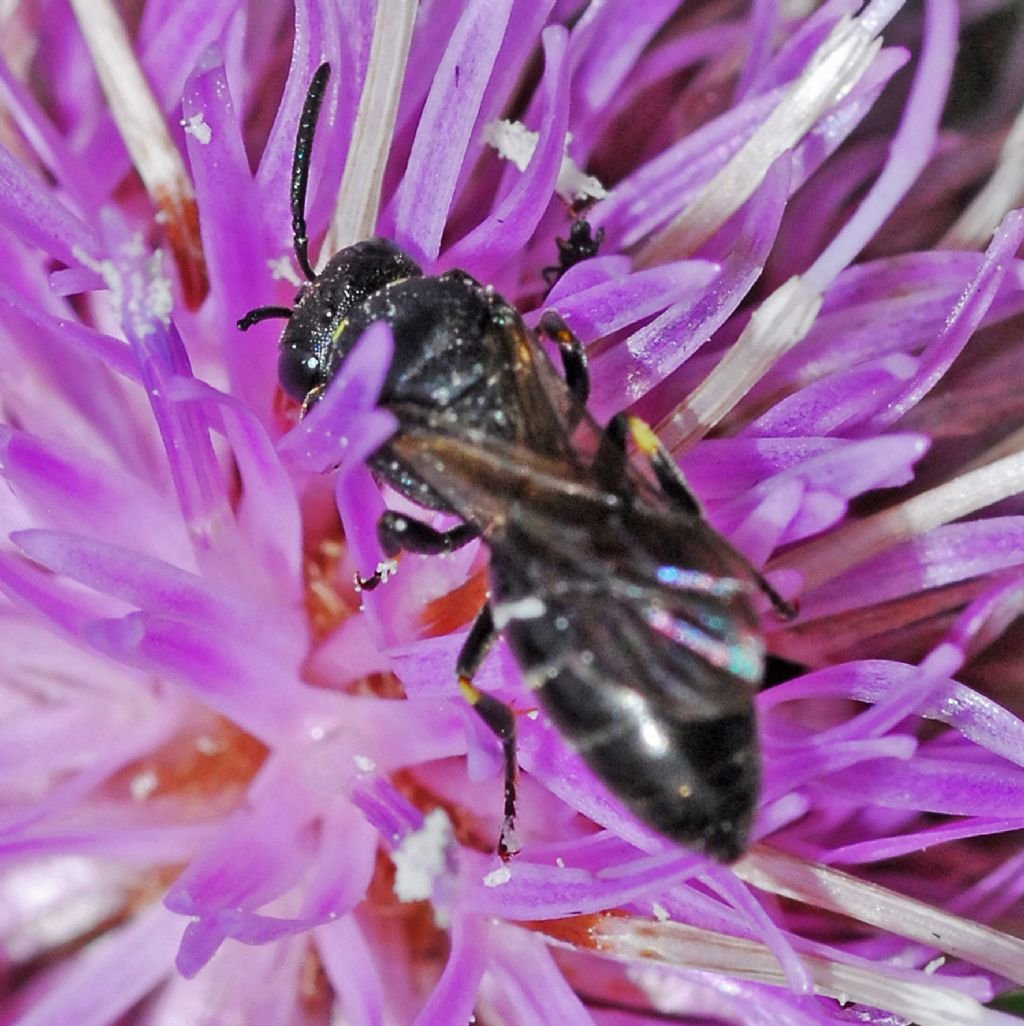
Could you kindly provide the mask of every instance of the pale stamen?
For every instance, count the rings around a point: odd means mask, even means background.
[[[810,290],[800,277],[794,277],[777,289],[755,312],[734,345],[678,409],[657,426],[657,431],[664,445],[675,454],[692,446],[728,413],[784,352],[805,336],[813,323],[822,303],[822,296]]]
[[[873,883],[858,879],[846,873],[759,847],[735,864],[734,869],[738,876],[758,889],[840,914],[965,960],[1018,983],[1024,983],[1024,940],[946,912]],[[891,1000],[865,1002],[897,1011]]]
[[[610,916],[592,920],[586,943],[567,945],[630,963],[724,974],[782,987],[789,983],[773,951],[760,943],[674,922],[656,922],[629,916]],[[966,1026],[983,1023],[989,1013],[979,1001],[959,990],[941,985],[941,979],[922,971],[883,972],[861,965],[851,965],[804,953],[800,958],[813,982],[815,993],[845,1002],[884,1008],[898,1016],[925,1026]],[[685,1011],[659,1002],[659,1008],[668,1012]],[[551,931],[565,945],[555,922]],[[634,972],[631,978],[642,985],[642,974]],[[537,927],[547,933],[545,923]]]
[[[726,222],[751,197],[777,159],[795,146],[821,117],[847,95],[872,64],[881,46],[873,31],[867,30],[861,20],[845,17],[839,21],[780,102],[739,150],[701,190],[681,213],[643,248],[635,262],[640,267],[668,262],[692,254]]]
[[[410,47],[417,6],[415,0],[379,0],[367,69],[334,212],[320,254],[317,269],[321,269],[331,255],[352,244],[373,235],[378,214],[383,177],[392,139],[400,94]]]
[[[207,272],[199,232],[198,215],[191,183],[182,158],[169,133],[163,113],[135,56],[135,51],[119,15],[109,0],[71,0],[71,4],[91,56],[116,125],[147,192],[158,211],[158,220],[165,224],[169,244],[179,270],[185,301],[191,309],[199,305],[208,290]]]
[[[769,572],[780,570],[796,571],[801,575],[804,592],[808,591],[887,549],[1024,491],[1024,452],[1018,451],[957,477],[889,509],[859,521],[854,521],[817,538],[768,565]]]
[[[1024,205],[1024,108],[1016,118],[1004,143],[996,166],[990,178],[938,244],[938,248],[963,249],[980,249],[986,245],[1004,216],[1010,211]]]

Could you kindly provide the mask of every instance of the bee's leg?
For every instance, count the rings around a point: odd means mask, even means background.
[[[652,428],[640,418],[619,413],[609,422],[598,451],[598,461],[607,448],[606,459],[612,459],[612,453],[617,453],[624,470],[626,438],[631,438],[639,451],[648,459],[660,487],[671,503],[684,512],[703,517],[703,512],[674,459],[661,443]],[[779,619],[790,620],[798,613],[794,606],[782,598],[761,573],[751,565],[750,570],[760,590],[771,603]]]
[[[476,688],[472,679],[497,636],[490,604],[485,604],[473,625],[456,663],[459,686],[463,696],[501,743],[504,769],[504,801],[503,818],[497,848],[498,854],[503,861],[507,860],[519,849],[514,837],[517,768],[515,719],[513,711],[505,704]]]
[[[637,448],[648,460],[660,487],[668,499],[681,510],[698,515],[703,515],[698,501],[691,491],[683,475],[674,459],[661,443],[654,431],[646,422],[635,416],[628,416],[626,420],[626,429]]]
[[[377,536],[386,557],[390,561],[403,550],[426,555],[437,555],[450,553],[464,546],[478,536],[478,529],[467,523],[459,524],[445,531],[440,531],[427,524],[388,509],[381,517],[377,526]],[[356,590],[373,590],[389,576],[393,568],[382,565],[368,578],[356,577]]]
[[[614,492],[625,486],[627,477],[627,443],[629,436],[629,418],[624,412],[612,416],[601,435],[592,468],[602,487]]]
[[[590,387],[589,372],[585,352],[579,339],[571,330],[561,316],[550,309],[542,315],[538,324],[539,330],[559,347],[565,375],[566,384],[573,398],[581,405],[585,405],[589,397]]]

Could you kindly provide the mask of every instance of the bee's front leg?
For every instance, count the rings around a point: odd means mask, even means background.
[[[467,523],[459,524],[445,531],[440,531],[427,524],[402,514],[388,510],[382,516],[377,526],[378,539],[387,559],[392,561],[402,550],[427,555],[438,555],[450,553],[467,544],[479,535],[477,528]],[[372,590],[381,584],[389,574],[383,567],[379,567],[369,578],[356,577],[356,590]]]

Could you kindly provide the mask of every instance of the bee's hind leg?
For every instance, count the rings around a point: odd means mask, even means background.
[[[504,803],[502,824],[497,845],[497,853],[504,862],[519,850],[514,834],[517,771],[515,714],[509,706],[480,690],[473,684],[472,679],[498,635],[489,603],[485,604],[472,627],[456,663],[459,686],[463,696],[487,726],[498,738],[502,747],[504,778]]]
[[[626,472],[626,441],[631,439],[639,451],[647,458],[658,484],[666,498],[680,511],[703,518],[703,510],[688,485],[674,458],[662,444],[653,430],[646,422],[635,416],[619,413],[610,420],[601,439],[595,463],[595,469],[603,481],[615,485]],[[750,566],[751,573],[759,589],[770,602],[777,617],[783,620],[793,619],[797,613],[795,606],[780,595],[757,568]]]

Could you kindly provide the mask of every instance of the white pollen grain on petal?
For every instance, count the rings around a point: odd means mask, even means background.
[[[212,135],[212,129],[205,121],[204,114],[200,111],[186,118],[180,119],[179,123],[187,134],[193,137],[202,145],[207,145],[211,141]]]
[[[266,263],[271,275],[274,280],[282,280],[297,287],[303,285],[303,280],[295,269],[293,254],[289,253],[277,257],[269,258]]]
[[[449,853],[453,840],[452,824],[442,809],[434,809],[426,816],[422,827],[406,836],[398,847],[391,855],[396,871],[393,889],[400,901],[409,902],[429,899],[433,895],[435,882],[449,869]]]
[[[485,124],[483,132],[483,141],[495,149],[499,156],[512,162],[519,171],[525,171],[533,155],[539,140],[539,133],[532,131],[520,122],[500,119]]]
[[[511,879],[512,873],[507,865],[503,865],[487,873],[483,878],[483,883],[486,888],[495,888],[507,884]]]
[[[134,775],[130,781],[129,788],[132,798],[138,802],[143,802],[159,787],[159,778],[155,771],[147,770]]]

